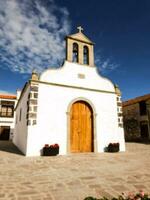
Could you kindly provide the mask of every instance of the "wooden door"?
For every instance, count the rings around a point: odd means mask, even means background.
[[[70,128],[70,142],[71,142],[70,146],[71,152],[92,152],[93,150],[93,113],[91,108],[90,105],[83,101],[76,101],[72,106],[71,110],[71,114],[70,119],[71,119]]]

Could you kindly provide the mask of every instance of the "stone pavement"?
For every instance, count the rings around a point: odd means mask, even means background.
[[[26,157],[20,154],[18,150],[9,142],[0,142],[0,200],[82,200],[88,196],[93,196],[98,198],[104,196],[108,197],[117,196],[123,192],[139,191],[141,189],[150,194],[150,145],[144,144],[130,143],[126,144],[127,150],[125,153],[101,153],[93,154],[95,153],[71,154],[66,156],[46,157]]]

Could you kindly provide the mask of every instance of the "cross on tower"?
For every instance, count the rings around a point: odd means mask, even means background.
[[[77,29],[78,29],[80,33],[84,30],[81,26],[78,26]]]

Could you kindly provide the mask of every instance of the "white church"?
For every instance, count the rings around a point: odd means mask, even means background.
[[[39,156],[45,144],[59,144],[59,153],[60,155],[72,153],[95,152],[104,152],[109,143],[120,143],[120,151],[125,151],[125,146],[124,133],[122,121],[122,111],[121,94],[119,88],[108,79],[99,74],[94,63],[94,45],[92,41],[84,35],[81,27],[78,27],[78,33],[66,37],[66,59],[61,67],[56,69],[52,68],[47,69],[40,75],[34,72],[33,72],[30,80],[25,85],[22,91],[15,110],[16,114],[15,131],[13,139],[13,143],[21,150],[24,155],[29,156]]]

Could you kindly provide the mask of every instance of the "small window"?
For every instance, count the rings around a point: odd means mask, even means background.
[[[73,43],[73,56],[72,61],[74,62],[78,62],[78,44],[77,43]]]
[[[146,106],[146,102],[145,101],[141,101],[139,104],[140,108],[140,115],[146,115],[147,113]]]
[[[89,50],[87,46],[84,46],[83,53],[84,54],[83,57],[84,61],[83,59],[83,63],[88,65],[89,63]]]
[[[144,122],[141,122],[140,125],[141,133],[141,137],[144,138],[148,138],[149,135],[148,130],[148,124]]]
[[[19,121],[21,121],[22,109],[20,107],[20,110]]]
[[[7,105],[2,105],[1,108],[0,113],[0,117],[13,117],[14,111],[13,112],[14,108],[14,107],[10,105],[11,106]]]
[[[17,114],[16,117],[16,123],[17,125],[18,118]]]

